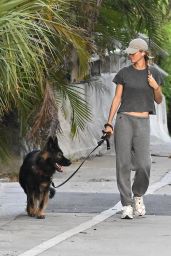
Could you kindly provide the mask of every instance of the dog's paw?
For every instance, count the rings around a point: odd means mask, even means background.
[[[39,215],[38,214],[37,219],[45,219],[45,215]]]
[[[28,215],[31,217],[35,217],[37,215],[33,214]]]
[[[32,213],[28,213],[28,216],[31,217],[35,217],[36,215]]]

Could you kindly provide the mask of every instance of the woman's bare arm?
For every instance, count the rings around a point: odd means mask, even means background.
[[[123,85],[119,84],[116,87],[115,93],[110,109],[107,123],[112,125],[112,123],[114,116],[116,113],[121,102],[122,95],[123,89]],[[111,133],[112,133],[112,128],[110,126],[106,126],[105,130],[104,131],[108,133],[108,132]]]

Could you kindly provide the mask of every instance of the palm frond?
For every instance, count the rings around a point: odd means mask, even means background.
[[[50,114],[46,112],[46,100],[47,90],[46,81],[51,80],[50,73],[51,68],[54,67],[58,71],[63,68],[64,56],[64,52],[71,46],[75,48],[78,54],[80,66],[80,76],[87,73],[87,64],[89,56],[88,47],[91,45],[84,35],[84,31],[69,24],[65,20],[61,15],[62,11],[64,12],[68,5],[71,1],[58,0],[54,1],[43,0],[37,1],[15,0],[17,1],[1,1],[0,20],[0,34],[1,38],[0,45],[0,79],[1,83],[0,98],[0,117],[15,108],[17,109],[22,126],[23,126],[21,134],[24,134],[31,122],[29,118],[38,111],[38,116],[36,116],[37,123],[34,124],[34,131],[42,124],[43,116],[49,120]],[[52,109],[54,106],[52,101],[50,101]],[[41,112],[37,106],[42,106]]]
[[[59,99],[63,99],[58,101],[58,105],[61,109],[62,110],[65,117],[67,116],[70,118],[71,128],[72,135],[73,137],[78,134],[79,129],[84,130],[86,123],[92,120],[92,114],[90,106],[87,100],[86,101],[86,96],[84,90],[84,88],[77,85],[69,85],[61,86],[61,84],[57,82],[56,83],[55,88]],[[66,115],[66,110],[65,106],[68,101],[69,106],[67,107],[67,111],[68,113]]]

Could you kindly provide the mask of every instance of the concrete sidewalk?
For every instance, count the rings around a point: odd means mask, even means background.
[[[99,156],[93,157],[84,164],[76,175],[67,183],[57,190],[56,197],[50,201],[47,211],[47,216],[45,220],[39,220],[27,217],[24,210],[26,198],[22,190],[17,183],[0,183],[0,256],[15,256],[19,255],[26,256],[40,255],[45,256],[94,256],[98,255],[105,256],[130,256],[144,255],[157,256],[162,254],[166,256],[171,256],[171,242],[170,244],[171,232],[171,158],[167,157],[171,155],[171,144],[157,145],[151,147],[152,155],[161,155],[159,156],[152,156],[152,166],[150,186],[147,194],[144,199],[147,207],[147,215],[142,218],[135,218],[132,220],[120,220],[120,214],[119,196],[116,183],[115,168],[115,157],[111,151]],[[57,185],[67,178],[79,165],[80,161],[67,168],[63,174],[60,173],[56,174],[54,181]]]

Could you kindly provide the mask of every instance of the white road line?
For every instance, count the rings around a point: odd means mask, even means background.
[[[110,208],[107,210],[102,212],[98,215],[97,215],[90,220],[83,223],[78,226],[67,231],[50,239],[31,249],[17,256],[36,256],[45,251],[53,247],[63,241],[71,237],[96,225],[102,222],[108,218],[112,216],[122,209],[121,208],[121,202],[119,201],[114,207]],[[152,194],[159,189],[164,186],[171,183],[171,172],[169,172],[158,182],[155,183],[150,186],[146,194]]]
[[[150,186],[149,187],[146,193],[147,194],[152,194],[161,188],[169,184],[171,184],[171,171],[170,171],[165,175],[164,175],[160,181],[155,183],[154,183]]]
[[[50,239],[35,247],[17,256],[34,256],[38,255],[43,252],[56,245],[65,240],[78,233],[88,229],[96,225],[110,217],[115,214],[119,211],[121,210],[121,204],[119,201],[115,206],[107,210],[102,212],[98,215],[97,215],[90,220],[83,223],[78,226],[63,233],[54,237],[55,238]]]

